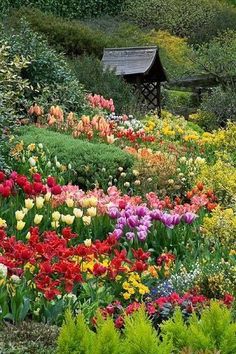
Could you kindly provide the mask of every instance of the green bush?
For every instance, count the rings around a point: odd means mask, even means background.
[[[42,37],[30,30],[27,24],[21,21],[19,30],[16,34],[14,31],[7,31],[6,28],[0,33],[0,38],[9,42],[10,43],[9,52],[12,58],[16,56],[20,57],[29,58],[30,63],[25,69],[20,72],[23,79],[27,79],[33,90],[29,96],[27,97],[31,104],[35,101],[47,108],[54,104],[60,104],[67,111],[73,111],[79,114],[83,113],[86,108],[85,93],[81,85],[66,62],[62,55],[49,48],[47,42],[42,39]],[[26,111],[29,107],[25,107]]]
[[[226,87],[228,88],[217,87],[212,90],[212,92],[204,95],[202,100],[201,107],[200,116],[201,125],[209,130],[210,129],[215,129],[221,126],[225,127],[227,120],[236,121],[236,96],[235,87]]]
[[[133,157],[129,154],[122,151],[116,147],[103,144],[97,144],[72,138],[71,136],[50,131],[46,129],[32,127],[22,128],[21,131],[23,141],[27,144],[34,143],[42,143],[50,152],[53,157],[57,156],[58,160],[61,163],[66,165],[70,162],[75,173],[72,182],[78,184],[83,188],[87,189],[94,188],[94,186],[98,184],[102,188],[107,189],[110,175],[114,177],[118,175],[118,167],[122,166],[126,172],[133,166]]]
[[[109,70],[104,71],[103,66],[100,60],[93,56],[83,56],[70,62],[80,83],[82,83],[87,91],[93,93],[98,93],[106,98],[112,98],[114,102],[116,110],[116,113],[122,114],[124,113],[135,114],[138,109],[138,102],[139,96],[134,90],[132,86],[126,83],[122,78],[118,77],[114,73]]]
[[[0,170],[5,168],[7,168],[5,158],[8,154],[9,148],[9,140],[14,133],[18,124],[18,120],[21,116],[22,112],[22,108],[25,104],[25,97],[26,91],[30,90],[27,80],[23,80],[20,74],[23,68],[26,68],[29,64],[24,58],[16,57],[17,56],[11,57],[9,52],[10,48],[10,43],[0,40],[0,68],[1,66],[0,75]]]
[[[220,31],[230,28],[236,28],[236,13],[235,8],[222,1],[214,0],[187,0],[147,0],[143,1],[137,0],[126,0],[124,8],[124,16],[143,26],[151,26],[155,28],[167,30],[178,36],[189,38],[192,42],[201,42],[207,40],[215,35]]]
[[[176,311],[172,319],[165,322],[161,327],[164,337],[171,338],[173,341],[174,346],[177,352],[182,349],[188,348],[195,353],[201,350],[218,350],[223,354],[232,354],[236,352],[236,323],[233,322],[230,310],[216,302],[212,302],[209,309],[205,309],[202,313],[200,321],[195,314],[190,319],[188,324],[184,323],[180,309]]]
[[[57,15],[64,17],[70,18],[74,18],[97,17],[106,14],[114,15],[115,14],[119,14],[124,0],[69,0],[71,1],[63,0],[3,0],[0,5],[0,12],[7,12],[11,8],[19,8],[23,6],[31,6],[36,7],[40,9],[45,12],[50,12]]]

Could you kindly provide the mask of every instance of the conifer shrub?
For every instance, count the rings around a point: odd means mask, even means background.
[[[122,166],[125,172],[129,172],[133,165],[133,157],[129,154],[114,146],[98,143],[92,143],[87,141],[76,139],[68,135],[51,131],[43,128],[37,128],[32,126],[22,128],[20,132],[21,138],[26,144],[37,143],[42,143],[50,151],[52,158],[57,156],[59,162],[67,166],[69,162],[71,163],[74,174],[72,178],[72,182],[86,189],[90,189],[98,185],[106,190],[110,181],[109,176],[118,177],[118,168]],[[70,181],[64,181],[67,183]]]

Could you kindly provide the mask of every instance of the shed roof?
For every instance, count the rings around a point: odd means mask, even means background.
[[[166,77],[162,66],[160,60],[157,46],[152,46],[148,47],[138,47],[116,48],[105,48],[102,60],[105,69],[109,68],[115,71],[116,74],[121,76],[136,75],[147,75],[152,68],[156,65],[156,70],[159,70],[159,76],[164,78],[160,81],[165,81]],[[160,74],[161,70],[161,76]]]

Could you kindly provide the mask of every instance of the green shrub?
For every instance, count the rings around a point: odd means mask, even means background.
[[[30,90],[27,80],[23,80],[20,74],[22,69],[27,67],[28,63],[24,58],[16,57],[17,56],[11,57],[9,50],[9,43],[0,40],[0,68],[1,66],[0,75],[0,170],[6,168],[6,163],[5,158],[8,154],[9,148],[9,139],[14,133],[18,123],[18,119],[21,117],[22,109],[25,103],[25,94],[27,90]]]
[[[233,323],[231,311],[217,302],[211,302],[209,309],[205,309],[202,313],[200,321],[195,314],[189,319],[189,325],[183,322],[181,311],[177,310],[172,318],[161,325],[161,329],[164,336],[173,340],[173,343],[176,350],[180,350],[187,347],[195,353],[201,350],[218,350],[224,354],[232,354],[236,352],[236,323]]]
[[[0,11],[5,12],[11,8],[19,8],[23,6],[33,6],[38,8],[45,12],[49,12],[63,17],[72,18],[97,17],[105,14],[111,14],[109,15],[119,14],[124,0],[69,0],[71,1],[63,0],[3,0],[0,5]]]
[[[47,42],[40,36],[30,30],[27,24],[21,21],[20,25],[19,32],[9,31],[5,29],[0,33],[1,38],[8,41],[10,43],[9,52],[12,58],[16,56],[21,57],[29,58],[30,63],[25,69],[21,71],[21,75],[23,78],[28,80],[33,89],[32,93],[27,98],[32,104],[35,99],[38,103],[43,105],[46,109],[54,104],[59,104],[68,111],[73,111],[79,113],[83,113],[86,105],[84,91],[81,85],[67,64],[62,55],[58,54],[53,50],[49,48]]]
[[[194,42],[200,42],[207,40],[215,35],[220,31],[230,28],[235,28],[236,24],[236,12],[234,8],[224,2],[216,0],[188,0],[187,2],[184,0],[147,0],[143,1],[137,0],[125,0],[124,13],[125,17],[132,20],[140,25],[147,26],[151,26],[160,29],[168,30],[175,35],[188,38]]]
[[[118,77],[114,73],[109,70],[104,71],[102,64],[99,59],[98,59],[93,56],[82,56],[81,58],[75,59],[71,62],[73,68],[78,79],[84,86],[87,91],[93,93],[98,93],[102,95],[106,98],[112,98],[114,102],[116,110],[116,113],[126,113],[133,114],[137,112],[138,106],[138,99],[139,97],[137,93],[135,93],[133,87],[125,82],[122,78]]]
[[[221,87],[217,87],[212,90],[212,92],[204,95],[202,101],[201,106],[200,117],[201,125],[209,130],[215,129],[221,126],[225,126],[228,119],[229,120],[236,121],[236,96],[235,87],[227,87],[226,89]]]
[[[72,138],[71,136],[50,131],[50,130],[38,128],[31,126],[33,127],[22,128],[21,131],[23,141],[27,144],[34,143],[42,143],[50,152],[53,157],[56,156],[61,163],[66,165],[70,162],[75,173],[73,182],[78,184],[82,187],[87,189],[92,188],[97,184],[102,188],[107,189],[110,175],[114,177],[118,175],[118,167],[122,166],[126,172],[133,166],[133,159],[131,155],[122,151],[116,147],[104,144],[97,144]]]

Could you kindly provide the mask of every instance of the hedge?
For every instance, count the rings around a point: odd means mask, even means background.
[[[122,166],[125,172],[129,172],[133,165],[133,157],[114,146],[104,144],[94,143],[82,140],[76,139],[68,135],[54,132],[44,128],[37,128],[33,126],[20,128],[20,137],[26,144],[35,143],[41,143],[48,148],[52,157],[57,156],[58,161],[63,164],[68,165],[70,162],[74,171],[75,169],[75,176],[72,182],[79,185],[81,188],[88,189],[93,188],[97,182],[102,189],[107,189],[109,180],[109,176],[118,176],[118,168]]]

